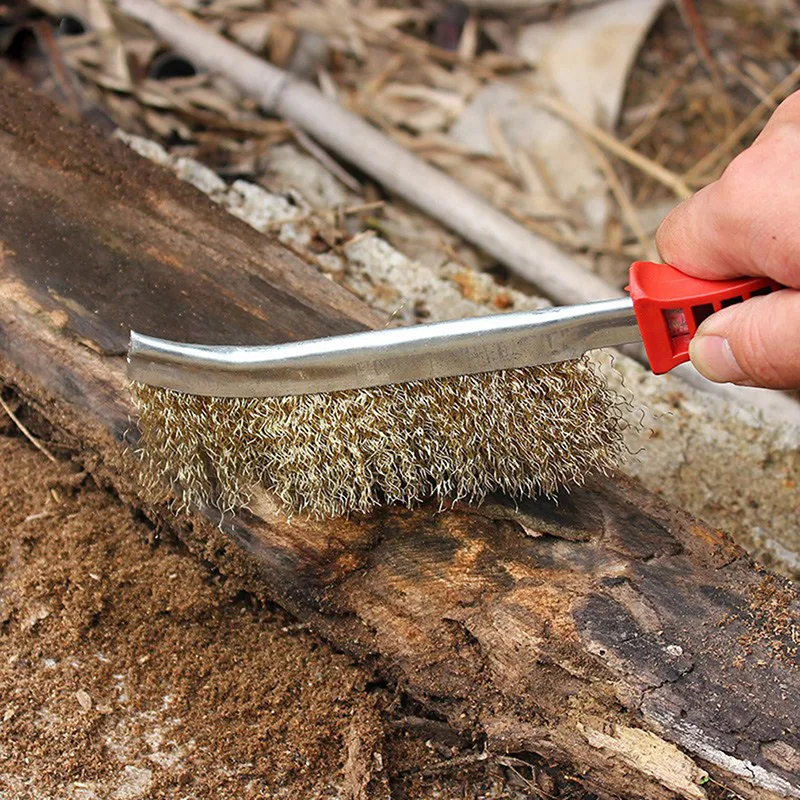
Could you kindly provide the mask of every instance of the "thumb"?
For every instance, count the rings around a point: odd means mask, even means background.
[[[780,389],[800,388],[800,290],[784,289],[765,296],[752,298],[740,304],[723,309],[707,318],[699,328],[689,347],[691,359],[697,370],[711,380],[722,383],[726,382]]]

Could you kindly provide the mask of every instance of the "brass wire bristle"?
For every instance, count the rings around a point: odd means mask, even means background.
[[[223,398],[192,395],[136,383],[131,388],[139,419],[145,483],[153,492],[168,485],[178,492],[180,502],[187,507],[210,504],[224,511],[246,506],[259,485],[272,491],[288,510],[322,518],[365,512],[380,504],[413,505],[429,497],[476,501],[497,490],[515,497],[552,495],[562,487],[582,483],[591,473],[607,472],[624,458],[622,402],[587,357],[541,366],[312,395],[257,398]]]

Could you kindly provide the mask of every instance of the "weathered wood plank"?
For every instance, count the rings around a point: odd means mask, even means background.
[[[341,648],[373,663],[455,730],[483,734],[493,753],[535,753],[569,767],[586,786],[605,796],[661,798],[715,796],[700,770],[747,798],[800,797],[800,601],[790,585],[758,569],[727,538],[663,503],[628,480],[596,481],[554,503],[535,501],[516,509],[501,497],[476,508],[384,510],[368,518],[322,523],[284,519],[265,495],[234,519],[172,519],[188,544],[229,571],[242,574]],[[8,84],[0,89],[0,304],[0,373],[36,403],[52,422],[80,442],[88,467],[137,505],[134,468],[119,444],[131,432],[122,355],[130,326],[153,334],[210,342],[284,341],[380,324],[374,313],[292,255],[214,207],[196,192],[123,148],[59,117],[49,104]]]

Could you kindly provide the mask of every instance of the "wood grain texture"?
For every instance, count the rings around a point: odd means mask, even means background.
[[[234,518],[220,520],[211,509],[193,519],[171,519],[190,546],[225,570],[239,572],[343,650],[370,662],[417,700],[425,713],[460,736],[483,737],[492,753],[541,756],[571,770],[574,777],[603,798],[725,797],[715,781],[747,798],[800,797],[800,601],[792,585],[759,569],[726,537],[662,502],[628,479],[600,480],[553,503],[539,500],[516,507],[500,496],[478,507],[386,509],[368,518],[320,523],[282,517],[266,494]],[[130,326],[157,335],[207,342],[272,342],[341,332],[381,323],[377,316],[300,260],[210,204],[202,195],[122,147],[62,118],[46,102],[12,85],[0,86],[0,215],[0,373],[82,448],[84,462],[138,506],[132,460],[119,446],[132,432],[122,356]]]

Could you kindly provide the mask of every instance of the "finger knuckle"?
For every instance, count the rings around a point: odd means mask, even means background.
[[[736,208],[761,185],[763,173],[760,155],[753,149],[745,151],[731,161],[723,173],[717,185],[722,202],[722,207]]]
[[[662,222],[656,232],[655,239],[656,247],[661,257],[668,261],[670,260],[674,237],[673,233],[674,225],[675,213],[677,209],[674,209]]]
[[[773,117],[781,117],[787,120],[793,119],[800,124],[800,90],[794,92],[782,101],[778,106]]]

